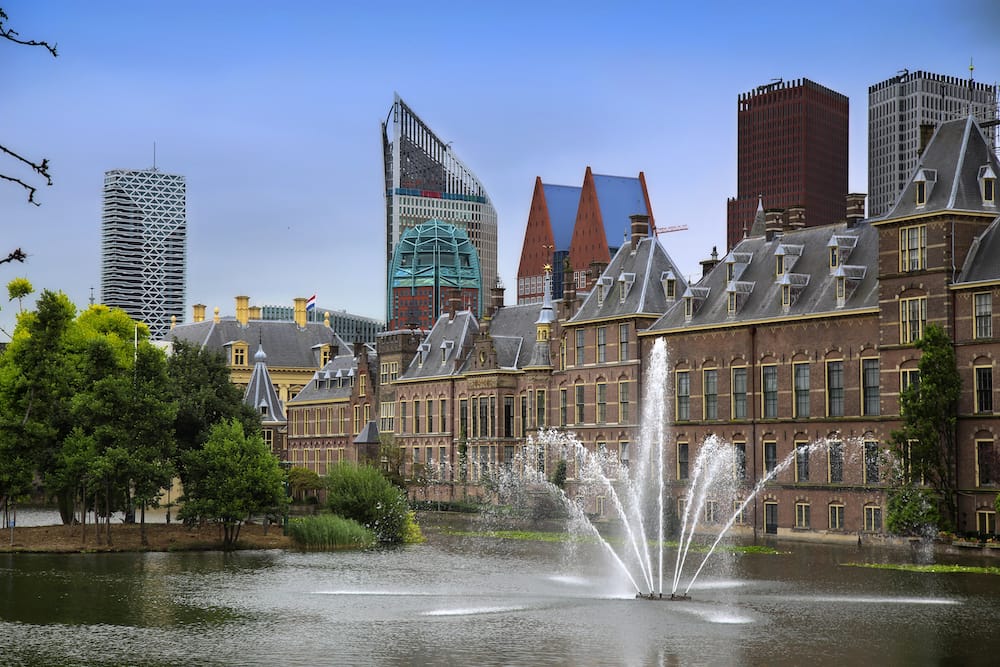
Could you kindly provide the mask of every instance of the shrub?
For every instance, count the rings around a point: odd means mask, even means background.
[[[402,533],[402,542],[408,544],[423,543],[425,539],[419,526],[416,521],[414,510],[407,510]]]
[[[343,517],[353,519],[373,532],[380,542],[403,542],[408,507],[404,493],[385,478],[378,469],[368,465],[358,466],[348,463],[340,463],[327,473],[328,506],[332,512]]]
[[[374,534],[356,521],[333,515],[320,515],[293,519],[289,522],[288,533],[298,546],[307,549],[332,549],[348,547],[364,547],[371,546],[375,541]]]

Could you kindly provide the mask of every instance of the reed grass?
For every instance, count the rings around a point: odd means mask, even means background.
[[[356,521],[331,514],[324,514],[313,516],[296,518],[289,521],[288,534],[299,547],[308,550],[329,550],[347,548],[365,548],[373,545],[376,541],[374,533]]]

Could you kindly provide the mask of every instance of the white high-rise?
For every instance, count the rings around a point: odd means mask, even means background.
[[[186,213],[186,184],[183,176],[166,174],[153,168],[148,170],[114,170],[106,172],[103,192],[101,301],[106,305],[122,309],[131,317],[147,324],[154,340],[163,338],[169,331],[173,315],[179,324],[184,318],[186,287],[186,256],[187,236]]]
[[[869,87],[868,130],[868,216],[877,217],[888,211],[905,185],[916,166],[921,144],[921,125],[931,126],[936,127],[947,121],[967,117],[971,113],[981,123],[987,123],[984,129],[988,143],[995,149],[995,126],[988,122],[997,120],[997,86],[955,77],[924,72],[903,70],[895,76]]]

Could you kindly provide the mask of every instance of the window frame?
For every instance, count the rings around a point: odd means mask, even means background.
[[[927,324],[927,296],[899,298],[899,342],[904,345],[917,343],[922,337]]]
[[[690,421],[690,370],[675,370],[675,421]]]
[[[900,226],[899,233],[899,272],[904,273],[925,270],[927,266],[927,224]]]
[[[770,364],[763,364],[760,366],[761,378],[761,398],[760,413],[762,419],[778,419],[778,398],[779,394],[778,373],[778,366],[775,362]],[[768,388],[768,380],[773,380],[773,390]]]
[[[718,368],[712,368],[707,368],[702,371],[702,394],[703,420],[718,420]]]
[[[843,359],[833,359],[825,361],[826,379],[826,417],[841,417],[845,416],[845,402],[844,363]],[[835,380],[840,382],[835,384]]]
[[[732,396],[731,415],[732,419],[748,419],[748,414],[747,410],[748,402],[748,367],[745,365],[731,367],[731,392]],[[738,371],[741,378],[742,388],[742,392],[737,391],[738,386],[737,377]]]
[[[810,417],[810,385],[811,383],[810,362],[793,362],[792,366],[793,406],[793,418],[806,418]],[[804,387],[800,385],[800,371],[804,371]]]

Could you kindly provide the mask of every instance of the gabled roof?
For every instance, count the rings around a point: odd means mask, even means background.
[[[257,342],[269,351],[267,359],[270,368],[318,368],[319,358],[314,349],[322,345],[337,345],[340,352],[352,351],[352,346],[329,328],[320,323],[307,322],[305,328],[299,328],[294,322],[278,321],[250,320],[247,325],[241,325],[235,318],[222,318],[217,322],[209,320],[203,322],[179,324],[166,335],[168,340],[183,340],[212,351],[223,352],[226,346],[236,341],[242,341],[250,345]]]
[[[686,283],[681,272],[656,238],[647,236],[640,240],[634,253],[629,242],[620,248],[582,304],[569,323],[598,319],[624,317],[641,313],[662,314],[672,305],[666,298],[663,281],[669,277],[675,281],[675,295],[679,298],[686,288]],[[621,284],[626,285],[626,295],[623,303],[620,296]],[[605,285],[603,297],[600,293],[600,284]]]
[[[567,251],[570,247],[580,199],[581,187],[547,184],[543,184],[543,190],[556,250],[561,251]]]
[[[997,217],[981,235],[974,240],[956,284],[1000,280],[1000,217]]]
[[[774,319],[786,321],[795,317],[827,313],[831,314],[878,307],[877,261],[878,257],[877,230],[865,223],[848,229],[846,222],[833,225],[810,227],[785,233],[769,241],[763,236],[750,237],[741,241],[726,258],[715,267],[691,289],[690,295],[702,300],[688,322],[686,316],[682,298],[648,330],[661,331]],[[842,306],[838,306],[836,292],[836,270],[831,272],[829,242],[834,237],[858,236],[857,242],[849,254],[845,253],[840,262],[849,271],[841,272],[851,283],[848,287],[848,295]],[[776,275],[775,251],[782,246],[802,245],[802,252],[794,266],[793,273],[786,278]],[[732,282],[727,280],[727,260],[747,260]],[[782,304],[782,288],[784,284],[795,291],[791,305],[786,310]],[[729,290],[739,295],[736,314],[729,313]]]
[[[496,352],[498,367],[506,369],[520,369],[527,365],[531,358],[536,329],[536,322],[543,304],[535,303],[512,306],[505,306],[497,311],[489,323],[489,332]]]
[[[460,370],[466,359],[468,350],[480,329],[480,325],[471,311],[457,311],[452,319],[448,313],[441,314],[430,331],[418,347],[418,352],[400,376],[400,380],[418,379],[449,376]]]
[[[937,129],[920,158],[917,167],[889,211],[877,221],[943,211],[996,212],[997,208],[984,205],[979,182],[980,167],[988,164],[993,166],[994,173],[1000,174],[1000,167],[974,117],[970,116],[964,119],[942,123]],[[923,179],[934,180],[929,190],[924,206],[916,206],[916,182]]]
[[[264,351],[262,345],[259,345],[254,357],[255,364],[244,395],[244,402],[248,405],[261,417],[263,422],[283,422],[287,421],[282,404],[271,381],[266,362],[267,356]]]

